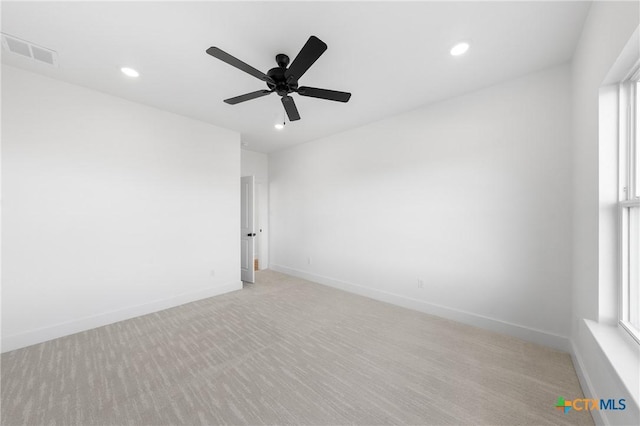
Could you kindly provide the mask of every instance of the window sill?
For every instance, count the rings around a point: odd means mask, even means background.
[[[608,325],[585,319],[584,321],[587,328],[590,332],[615,371],[620,381],[625,387],[636,404],[636,406],[640,406],[640,346],[627,332],[617,325]]]

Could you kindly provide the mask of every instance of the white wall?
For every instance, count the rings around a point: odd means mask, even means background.
[[[599,94],[610,96],[611,92],[600,91],[606,76],[639,24],[639,2],[594,2],[586,21],[572,64],[573,159],[575,164],[572,190],[574,207],[573,216],[573,245],[572,338],[576,366],[585,392],[593,398],[627,398],[627,409],[619,412],[609,411],[593,412],[597,422],[608,424],[640,424],[640,414],[638,407],[638,381],[640,358],[638,345],[628,339],[615,324],[617,315],[616,202],[617,195],[615,161],[617,136],[601,138],[606,131],[603,116],[599,116]],[[613,157],[613,166],[610,161],[606,156]],[[608,146],[606,140],[613,144]]]
[[[571,277],[571,167],[569,69],[566,65],[528,76],[270,155],[271,237],[271,268],[375,297],[559,347],[568,348]]]
[[[255,210],[256,225],[257,229],[256,248],[256,254],[259,261],[259,269],[268,269],[269,265],[269,189],[268,166],[268,158],[267,154],[241,149],[241,176],[255,176],[255,197],[256,201]]]
[[[239,207],[240,143],[238,133],[9,67],[2,66],[2,192],[3,196],[2,347],[5,351],[175,305],[240,288]]]

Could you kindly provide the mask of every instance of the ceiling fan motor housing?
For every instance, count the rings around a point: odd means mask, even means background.
[[[285,74],[289,61],[289,57],[284,54],[278,54],[275,59],[278,67],[270,69],[267,74],[274,82],[268,81],[266,82],[270,90],[274,90],[279,96],[284,96],[295,91],[298,87],[298,81],[291,78],[287,81]]]

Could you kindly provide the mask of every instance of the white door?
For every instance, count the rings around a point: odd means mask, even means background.
[[[241,270],[241,277],[242,281],[253,283],[255,280],[254,261],[255,243],[255,236],[254,203],[255,199],[254,190],[254,176],[249,176],[245,177],[241,177]]]

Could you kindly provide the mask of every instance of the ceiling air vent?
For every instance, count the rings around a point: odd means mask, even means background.
[[[57,53],[54,51],[7,34],[2,33],[2,44],[4,48],[10,52],[26,57],[30,58],[37,62],[43,63],[52,66],[57,67]]]

